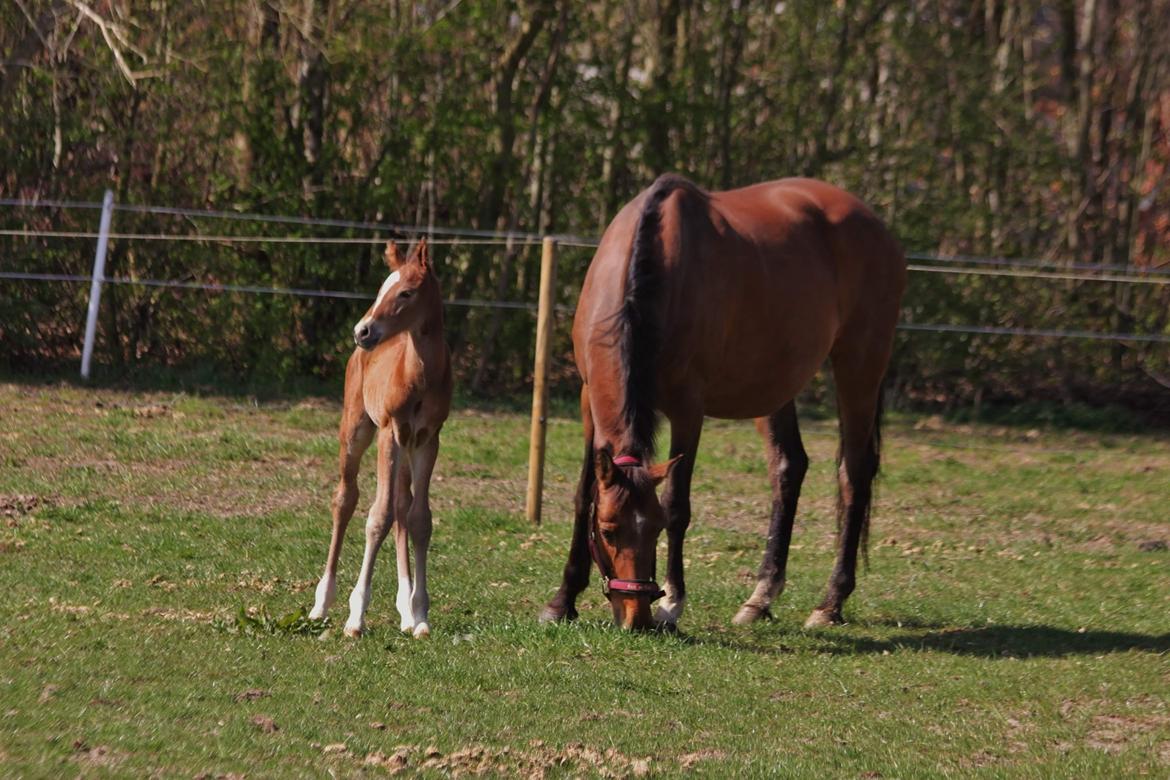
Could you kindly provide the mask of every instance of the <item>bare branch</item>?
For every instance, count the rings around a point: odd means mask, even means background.
[[[98,27],[120,70],[132,87],[136,87],[137,81],[141,79],[159,76],[159,71],[134,71],[127,62],[122,49],[127,49],[139,55],[145,62],[146,58],[129,43],[125,31],[120,24],[105,19],[81,0],[70,0],[71,4],[83,15]]]

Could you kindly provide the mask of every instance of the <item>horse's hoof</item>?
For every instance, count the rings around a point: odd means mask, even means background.
[[[355,638],[360,638],[363,633],[363,628],[350,626],[344,626],[343,632],[346,637]]]
[[[539,616],[538,621],[543,624],[561,622],[571,622],[577,619],[578,615],[577,611],[573,608],[560,608],[549,605],[544,608]]]
[[[741,607],[732,620],[732,624],[738,626],[744,626],[749,625],[761,619],[774,619],[768,607],[762,608],[754,605],[746,604]]]
[[[840,612],[836,610],[829,610],[815,609],[804,623],[804,628],[814,628],[829,627],[843,624],[844,622]]]
[[[413,638],[418,639],[425,638],[430,636],[430,632],[429,625],[425,622],[419,622],[413,629]]]

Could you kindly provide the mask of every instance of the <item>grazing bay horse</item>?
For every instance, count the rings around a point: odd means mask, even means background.
[[[676,624],[685,606],[683,542],[691,517],[690,484],[704,416],[754,420],[766,443],[773,499],[766,550],[756,586],[732,621],[742,625],[763,617],[782,590],[796,506],[808,461],[799,433],[794,398],[829,358],[834,373],[840,429],[837,560],[824,598],[808,619],[806,627],[842,623],[842,605],[854,588],[857,554],[866,537],[873,481],[879,465],[881,392],[906,279],[904,251],[878,217],[853,195],[815,179],[786,179],[724,192],[707,192],[682,177],[667,175],[626,205],[607,228],[587,273],[576,310],[572,334],[576,364],[584,385],[580,399],[586,449],[577,493],[571,546],[560,589],[542,612],[542,620],[574,619],[576,598],[588,583],[591,556],[596,564],[616,621],[627,629]],[[670,459],[651,464],[659,412],[670,422]],[[656,585],[656,545],[662,529],[668,540],[665,588]],[[650,605],[663,597],[652,622]],[[655,488],[665,481],[661,502]]]
[[[439,434],[451,408],[452,382],[448,348],[444,336],[441,293],[424,238],[403,261],[395,243],[389,242],[384,255],[391,271],[370,308],[354,328],[355,349],[347,364],[340,432],[340,480],[332,502],[332,534],[323,575],[317,587],[311,618],[323,619],[336,597],[336,571],[343,538],[358,500],[357,474],[362,456],[376,435],[378,442],[377,489],[365,526],[366,540],[361,572],[349,600],[349,615],[343,632],[349,636],[361,636],[370,598],[372,574],[376,556],[389,530],[393,527],[397,559],[398,585],[396,605],[401,617],[400,629],[417,637],[428,636],[427,554],[432,531],[429,486],[439,447]],[[414,545],[414,576],[412,581],[408,539]]]

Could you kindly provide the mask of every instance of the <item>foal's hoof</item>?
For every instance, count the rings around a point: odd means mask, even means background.
[[[413,627],[413,638],[418,639],[425,638],[430,636],[430,630],[429,625],[425,622],[421,622]]]
[[[804,623],[804,628],[815,628],[835,626],[844,624],[844,620],[839,610],[831,610],[815,609]]]
[[[769,608],[748,604],[743,604],[732,620],[732,624],[738,626],[744,626],[749,625],[761,619],[774,619]]]

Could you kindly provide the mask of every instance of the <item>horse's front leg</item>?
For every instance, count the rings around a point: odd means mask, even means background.
[[[588,584],[591,562],[588,547],[588,525],[592,511],[595,482],[593,437],[594,433],[587,384],[581,392],[581,407],[585,445],[584,455],[575,502],[574,523],[568,558],[563,571],[561,586],[542,611],[539,618],[540,622],[553,622],[563,620],[574,620],[578,615],[575,605],[576,599]]]
[[[732,619],[735,625],[747,625],[763,617],[771,617],[770,607],[774,599],[783,591],[786,580],[786,568],[795,515],[804,477],[808,468],[808,458],[801,440],[794,402],[790,402],[768,418],[757,418],[756,425],[767,445],[769,472],[773,496],[770,525],[765,552],[754,591]]]
[[[691,517],[690,492],[691,481],[703,420],[700,413],[684,417],[671,418],[671,458],[683,456],[677,466],[671,470],[670,476],[661,496],[661,501],[666,517],[666,529],[668,546],[666,576],[663,587],[665,595],[659,603],[654,620],[662,626],[671,627],[676,625],[685,607],[686,593],[683,565],[683,546],[686,533]]]

